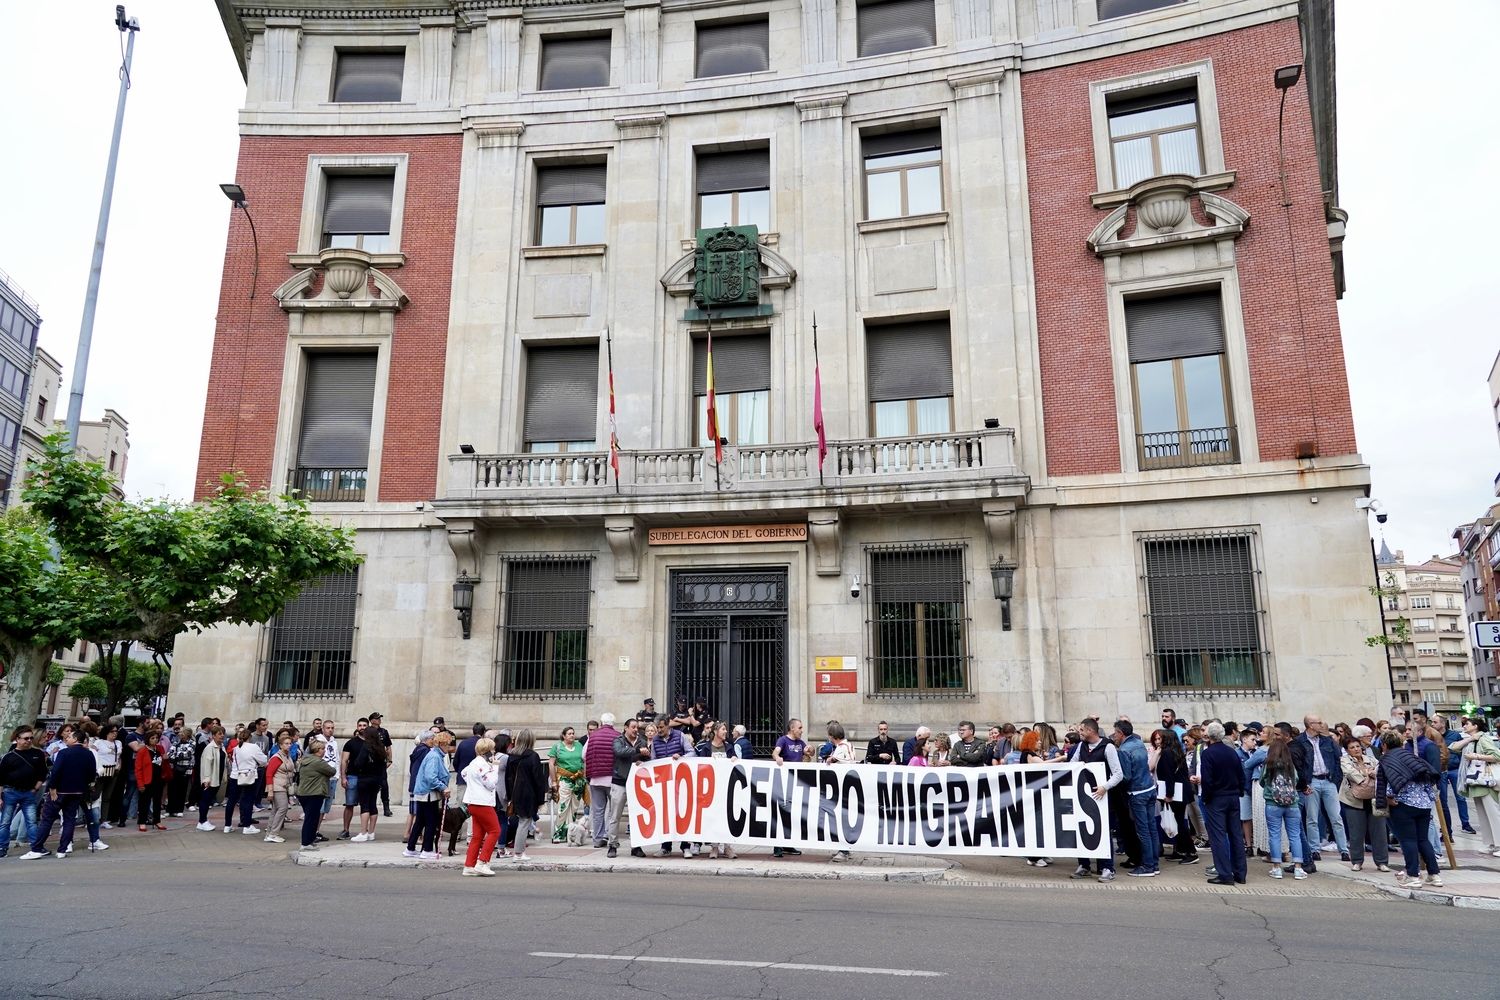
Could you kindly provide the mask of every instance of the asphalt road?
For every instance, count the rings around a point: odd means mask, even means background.
[[[246,863],[104,855],[0,864],[0,998],[140,998],[294,996],[319,1000],[482,996],[531,1000],[801,998],[1108,997],[1112,1000],[1232,997],[1380,996],[1465,997],[1489,995],[1500,966],[1486,914],[1391,900],[1057,889],[726,878],[505,872],[491,880],[427,871],[296,868],[282,856]]]

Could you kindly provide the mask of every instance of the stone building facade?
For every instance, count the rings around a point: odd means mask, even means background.
[[[248,81],[238,171],[259,235],[259,258],[240,212],[229,232],[199,469],[203,491],[228,467],[274,489],[297,489],[325,516],[355,526],[366,562],[357,575],[312,587],[274,622],[181,639],[170,704],[190,715],[350,718],[378,707],[397,731],[432,719],[496,719],[546,730],[686,694],[769,743],[788,717],[841,720],[853,729],[1124,714],[1279,718],[1382,710],[1390,695],[1382,658],[1362,641],[1379,627],[1362,513],[1369,473],[1355,446],[1335,303],[1343,282],[1333,116],[1332,3],[1259,0],[994,0],[312,3],[223,0],[224,25]],[[706,427],[712,382],[722,454]],[[1278,90],[1277,69],[1293,66],[1301,78]]]
[[[37,339],[41,319],[38,305],[4,272],[0,270],[0,511],[14,502],[14,489],[24,467],[23,430],[27,424],[34,369],[38,352]]]
[[[1407,564],[1400,549],[1393,554],[1383,545],[1376,561],[1383,591],[1383,612],[1388,636],[1395,622],[1405,619],[1411,640],[1391,646],[1392,688],[1396,705],[1411,709],[1426,701],[1432,710],[1453,714],[1474,696],[1474,674],[1470,660],[1466,604],[1467,590],[1462,579],[1464,559],[1459,555],[1444,558],[1436,556],[1419,564]]]

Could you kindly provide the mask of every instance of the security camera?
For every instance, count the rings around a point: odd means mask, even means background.
[[[1384,524],[1388,521],[1388,514],[1384,512],[1380,512],[1376,514],[1377,523]]]
[[[860,596],[861,589],[858,575],[854,575],[851,580],[850,587],[850,597],[856,599]]]

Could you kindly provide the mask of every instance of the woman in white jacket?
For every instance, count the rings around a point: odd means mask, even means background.
[[[466,876],[492,876],[496,873],[488,865],[500,836],[500,827],[496,808],[497,800],[496,790],[503,778],[500,770],[493,761],[495,742],[488,738],[482,738],[476,743],[474,760],[463,769],[462,778],[465,783],[463,801],[473,822],[473,827],[462,874]]]
[[[243,739],[235,748],[230,758],[230,773],[226,787],[225,818],[223,832],[227,834],[233,831],[233,814],[237,803],[240,810],[240,830],[245,835],[259,834],[259,828],[253,825],[252,815],[255,804],[255,788],[260,768],[268,766],[268,756],[253,742]]]

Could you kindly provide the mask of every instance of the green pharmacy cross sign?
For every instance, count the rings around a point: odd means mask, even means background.
[[[1478,706],[1472,699],[1468,699],[1460,706],[1462,713],[1466,716],[1471,716],[1476,713]]]
[[[772,306],[761,303],[761,261],[757,226],[729,227],[697,230],[697,244],[694,255],[694,281],[693,300],[696,308],[689,309],[685,318],[690,320],[766,316],[771,314]]]

